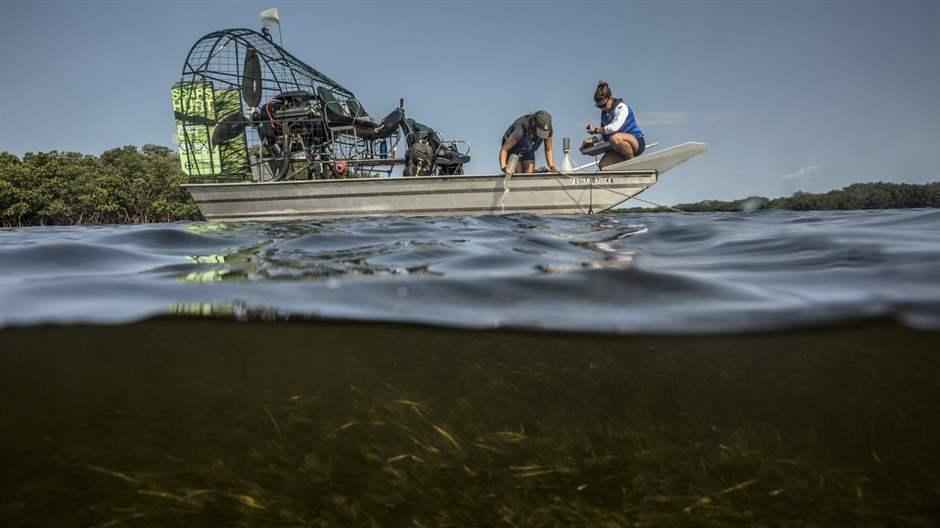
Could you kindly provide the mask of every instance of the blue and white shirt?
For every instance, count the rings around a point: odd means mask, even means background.
[[[602,135],[605,140],[609,139],[610,135],[620,132],[626,132],[631,134],[638,139],[643,138],[644,134],[639,128],[636,122],[634,113],[630,107],[620,99],[614,99],[615,106],[609,111],[602,111],[601,121],[601,125],[603,129]]]

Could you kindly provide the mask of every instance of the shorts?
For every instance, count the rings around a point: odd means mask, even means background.
[[[510,151],[509,153],[510,155],[514,154],[518,154],[520,157],[520,161],[526,161],[535,162],[535,151],[529,151],[525,152],[519,151]]]
[[[645,150],[646,146],[645,140],[643,136],[639,136],[641,137],[636,138],[638,142],[638,148],[637,152],[634,153],[634,156],[638,156],[642,154]]]

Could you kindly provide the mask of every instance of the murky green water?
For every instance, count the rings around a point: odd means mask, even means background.
[[[934,526],[940,519],[940,335],[885,323],[745,336],[608,336],[468,331],[374,324],[267,324],[172,319],[112,327],[85,326],[8,328],[0,331],[0,433],[4,443],[0,455],[0,524],[7,526],[615,526]]]

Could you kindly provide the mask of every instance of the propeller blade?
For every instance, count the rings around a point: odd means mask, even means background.
[[[242,96],[246,104],[250,107],[255,108],[259,106],[262,97],[261,70],[260,58],[254,48],[248,47],[246,54],[243,69],[242,92]]]
[[[249,123],[239,111],[235,111],[228,114],[219,120],[212,133],[211,142],[213,146],[218,146],[236,137],[243,132]]]
[[[212,126],[216,124],[216,121],[202,116],[185,114],[178,111],[174,111],[175,119],[183,123],[190,124],[199,125],[203,125]]]

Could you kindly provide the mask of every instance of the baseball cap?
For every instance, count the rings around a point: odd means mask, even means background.
[[[534,118],[536,133],[539,138],[544,139],[548,138],[551,134],[552,127],[551,122],[551,115],[545,111],[539,111],[535,113]]]

